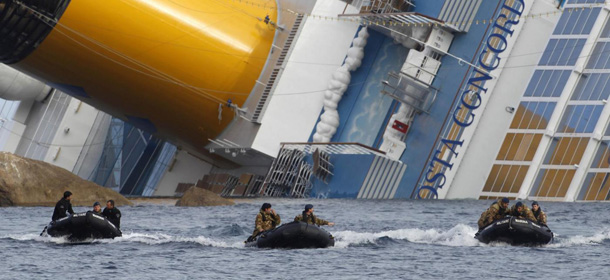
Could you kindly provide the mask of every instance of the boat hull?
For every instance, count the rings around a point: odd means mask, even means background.
[[[484,243],[497,242],[501,242],[508,243],[512,245],[541,245],[550,243],[553,238],[553,233],[548,227],[540,225],[531,221],[514,217],[509,217],[494,222],[475,235],[475,238]]]
[[[89,211],[89,212],[71,215],[50,223],[42,233],[53,237],[65,237],[70,240],[83,240],[88,239],[111,238],[122,236],[122,232],[118,228],[105,218],[102,216]]]
[[[291,249],[312,248],[324,248],[334,246],[335,241],[333,236],[330,233],[316,225],[309,224],[302,222],[290,222],[292,223],[285,224],[273,230],[261,233],[254,241],[247,242],[246,246],[265,248],[287,248]]]

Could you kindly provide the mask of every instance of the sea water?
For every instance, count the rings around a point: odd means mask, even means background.
[[[92,240],[73,244],[63,238],[40,237],[40,232],[49,221],[53,210],[49,207],[20,207],[0,208],[0,279],[366,279],[608,279],[610,275],[610,203],[540,203],[547,215],[549,227],[557,234],[552,244],[535,247],[516,247],[501,243],[486,245],[473,238],[480,214],[490,205],[491,201],[461,200],[457,201],[377,200],[256,199],[243,201],[233,206],[207,207],[177,207],[169,205],[144,205],[120,207],[123,216],[121,223],[123,237],[107,240]],[[316,216],[335,223],[334,227],[325,227],[336,239],[335,247],[323,249],[302,249],[296,250],[245,248],[243,242],[252,232],[256,215],[264,202],[270,202],[284,223],[292,221],[308,203],[313,204]],[[76,212],[90,210],[83,207],[75,207]]]

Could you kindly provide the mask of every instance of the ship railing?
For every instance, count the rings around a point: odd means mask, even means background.
[[[368,154],[381,156],[385,156],[384,152],[378,150],[359,143],[281,143],[281,147],[276,158],[271,165],[259,194],[265,196],[303,198],[310,197],[313,186],[313,178],[315,177],[325,184],[327,184],[334,174],[332,171],[334,167],[331,161],[333,155],[359,154],[360,155]]]
[[[361,13],[374,13],[378,14],[391,13],[399,13],[408,11],[415,6],[411,1],[405,0],[353,0],[351,4],[355,7],[359,9]]]

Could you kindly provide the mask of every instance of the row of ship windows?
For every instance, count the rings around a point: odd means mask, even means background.
[[[580,137],[570,136],[553,138],[545,154],[542,165],[537,175],[529,195],[539,197],[565,197],[576,170],[575,165],[580,163],[585,150],[591,140],[590,135],[581,135],[592,133],[599,119],[603,106],[602,100],[608,100],[610,93],[610,73],[592,73],[588,72],[580,76],[558,126],[557,133],[573,134],[580,133]],[[557,98],[561,96],[572,70],[535,70],[523,97],[549,98],[548,101],[522,101],[509,128],[514,129],[538,130],[531,133],[507,133],[498,155],[486,182],[483,191],[501,193],[518,193],[543,136],[541,131],[545,130],[556,106]],[[587,40],[580,38],[562,39],[550,40],[539,62],[539,66],[574,66]],[[574,9],[563,13],[553,33],[555,35],[580,35],[589,34],[600,12],[600,7],[591,9]],[[578,197],[579,200],[608,200],[610,196],[610,173],[596,172],[588,172]],[[594,48],[586,65],[586,69],[610,69],[610,42],[598,42]],[[590,166],[592,168],[610,168],[610,141],[601,141]],[[568,4],[581,4],[604,3],[604,0],[570,0]],[[606,23],[601,34],[601,38],[610,38],[610,24]],[[600,104],[573,104],[584,101],[600,101]],[[610,128],[606,128],[606,135],[610,135]]]
[[[550,39],[542,55],[538,65],[543,66],[574,66],[579,58],[582,50],[586,43],[586,39]],[[595,46],[591,54],[582,58],[588,58],[586,68],[589,69],[610,69],[610,42],[601,41],[595,44]]]
[[[558,133],[592,133],[598,121],[604,106],[605,105],[568,105],[565,110],[556,131]],[[555,108],[557,102],[543,102],[525,101],[520,103],[512,122],[510,128],[515,129],[543,130],[547,128],[548,123]],[[606,135],[610,135],[610,129],[606,129]]]
[[[523,97],[560,97],[571,72],[571,70],[536,70],[533,75]],[[570,99],[573,100],[598,100],[596,101],[608,100],[610,93],[610,73],[585,73],[580,76],[575,89]]]
[[[575,166],[580,163],[585,150],[590,140],[586,137],[561,137],[553,140],[547,152],[530,194],[531,196],[554,197],[564,197],[575,173]],[[532,160],[543,134],[509,134],[498,156],[497,160],[515,161],[515,164],[494,164],[482,191],[489,192],[518,193],[530,166],[528,162]],[[597,200],[602,199],[606,200],[610,186],[609,178],[610,172],[606,171],[610,168],[610,140],[601,141],[590,166],[591,169],[601,169],[601,171],[589,172],[579,195],[579,200]]]
[[[552,34],[557,36],[564,35],[589,35],[593,26],[599,15],[601,8],[589,8],[583,9],[573,8],[569,8],[562,14]],[[586,42],[587,39],[577,38],[571,39],[551,39],[548,44],[541,58],[539,65],[546,66],[573,66]],[[587,68],[594,69],[603,69],[608,68],[608,58],[610,55],[610,46],[605,42],[601,42],[596,45],[595,49],[591,55]],[[606,22],[600,35],[600,39],[610,38],[610,22]]]
[[[553,33],[555,35],[565,34],[565,35],[588,34],[591,30],[600,12],[601,8],[588,8],[584,9],[572,8],[567,8],[562,15],[560,19],[557,24]]]
[[[579,164],[590,139],[589,137],[554,137],[550,145],[543,160],[543,164],[552,165],[570,165]],[[523,133],[508,133],[495,160],[502,161],[531,162],[537,150],[543,134]],[[602,165],[598,162],[594,162],[592,167],[598,167],[595,165]]]
[[[574,66],[583,48],[587,44],[585,39],[550,39],[543,53],[538,65],[543,66]],[[586,67],[588,69],[608,69],[609,63],[610,48],[608,39],[601,39],[600,42],[595,43],[595,46],[591,54],[583,57],[588,59]]]
[[[523,183],[529,167],[528,165],[494,165],[491,171],[483,190],[485,192],[518,193]],[[557,169],[541,169],[535,181],[534,186],[530,192],[530,196],[543,197],[564,197],[575,173],[575,170]]]
[[[599,3],[603,3],[606,1],[604,0],[569,0],[568,3],[571,4],[590,4]]]
[[[554,137],[546,153],[543,164],[548,165],[567,165],[565,166],[580,164],[582,157],[590,139],[589,137]],[[508,133],[497,157],[496,160],[501,161],[529,162],[532,161],[543,134],[523,133]],[[610,142],[606,140],[601,141],[590,166],[592,168],[610,168],[610,150],[608,146]]]
[[[529,195],[535,197],[544,197],[561,198],[565,196],[574,177],[576,170],[562,169],[553,169],[541,168],[531,189]],[[519,192],[529,167],[526,165],[494,165],[483,190],[484,192],[509,193],[515,194]],[[578,200],[589,200],[594,201],[610,199],[610,172],[589,172],[586,176],[579,193],[577,197]]]

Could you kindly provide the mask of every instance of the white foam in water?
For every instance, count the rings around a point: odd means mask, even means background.
[[[418,228],[412,229],[403,229],[379,232],[378,233],[343,231],[334,233],[336,240],[335,247],[344,248],[351,245],[366,244],[375,244],[380,238],[387,237],[396,240],[404,240],[415,243],[444,245],[449,246],[490,246],[494,247],[511,246],[505,243],[496,243],[484,244],[473,238],[474,235],[477,231],[477,229],[463,224],[459,224],[446,231],[434,229],[423,230]],[[584,245],[596,245],[601,244],[606,240],[610,240],[610,229],[606,229],[591,236],[584,236],[580,235],[564,238],[556,235],[554,242],[543,247],[564,247]]]
[[[59,237],[41,236],[38,234],[24,234],[22,235],[7,235],[6,237],[14,240],[23,241],[32,241],[45,242],[59,244],[72,243],[64,237]]]
[[[477,230],[472,227],[463,224],[459,224],[446,231],[435,229],[429,229],[409,228],[372,233],[368,232],[340,231],[333,233],[336,241],[335,247],[344,248],[354,245],[376,244],[380,238],[386,237],[395,240],[404,240],[415,243],[462,247],[481,246],[510,246],[503,243],[493,243],[486,245],[473,238]],[[141,243],[149,245],[157,245],[171,243],[194,243],[206,246],[225,248],[244,248],[243,241],[229,242],[221,241],[202,236],[191,237],[173,236],[161,233],[150,234],[136,233],[131,232],[114,239],[104,239],[86,240],[78,243],[109,243],[130,242]],[[543,246],[552,248],[585,245],[598,245],[610,239],[610,229],[606,229],[591,236],[578,235],[564,238],[556,235],[553,243]],[[0,238],[7,238],[19,241],[31,241],[60,244],[74,243],[62,237],[50,237],[37,234],[3,235]]]
[[[555,240],[553,244],[547,245],[550,247],[568,247],[582,245],[595,245],[602,244],[606,240],[610,240],[610,231],[606,229],[601,232],[597,233],[592,236],[584,236],[580,235],[569,237],[564,239],[560,236],[555,236]]]
[[[204,236],[190,237],[173,236],[160,233],[153,234],[131,233],[127,233],[122,236],[112,239],[99,239],[99,242],[105,243],[126,242],[136,242],[151,245],[156,245],[170,243],[195,243],[207,246],[227,248],[233,248],[244,247],[242,242],[236,242],[231,244],[223,241],[218,241]]]
[[[342,248],[352,245],[363,244],[374,244],[379,238],[386,237],[396,240],[406,240],[413,243],[436,244],[451,246],[479,246],[483,245],[473,237],[477,230],[469,226],[463,224],[459,224],[446,231],[442,231],[435,229],[422,230],[418,228],[412,229],[402,229],[372,233],[366,232],[362,233],[350,231],[343,231],[334,233],[336,240],[335,246]]]
[[[511,245],[504,243],[496,243],[484,244],[473,238],[474,234],[476,233],[477,229],[463,224],[459,224],[446,231],[434,229],[423,230],[418,228],[412,229],[403,229],[379,232],[378,233],[343,231],[334,233],[336,240],[335,246],[341,248],[345,248],[351,245],[366,244],[375,244],[380,238],[387,237],[396,240],[404,240],[415,243],[444,245],[447,246],[483,246],[502,247]],[[580,235],[564,238],[556,235],[554,242],[548,245],[544,245],[544,247],[566,247],[584,245],[598,245],[610,239],[610,228],[590,236],[584,236]]]
[[[15,240],[22,241],[29,241],[46,242],[58,244],[90,243],[109,243],[130,242],[134,242],[152,245],[156,245],[170,243],[196,243],[206,246],[228,248],[244,248],[243,242],[228,243],[226,242],[214,240],[205,236],[189,237],[177,237],[160,233],[152,234],[132,233],[128,233],[113,239],[97,239],[85,240],[77,242],[70,241],[63,237],[59,237],[41,236],[37,234],[13,235],[6,235],[5,237]]]

